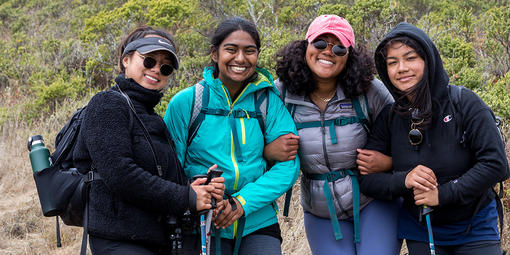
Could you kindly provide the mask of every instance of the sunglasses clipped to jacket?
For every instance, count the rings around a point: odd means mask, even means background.
[[[423,140],[423,135],[419,129],[418,130],[418,126],[422,124],[424,121],[424,119],[419,117],[419,111],[418,109],[414,109],[411,115],[411,125],[410,130],[408,135],[409,141],[411,145],[416,146],[421,144]]]

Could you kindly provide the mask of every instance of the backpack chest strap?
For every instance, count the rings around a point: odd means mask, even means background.
[[[203,107],[201,110],[202,113],[210,115],[225,116],[231,116],[234,118],[254,118],[262,114],[259,112],[253,111],[249,111],[242,109],[237,109],[229,111],[230,110],[221,109],[217,109],[213,108]]]
[[[332,144],[337,144],[337,138],[335,130],[335,126],[343,126],[356,123],[360,123],[368,134],[368,120],[363,111],[358,98],[352,99],[352,103],[356,113],[356,116],[347,117],[341,116],[335,119],[322,121],[315,121],[296,123],[296,128],[299,130],[304,128],[321,127],[329,127],[330,135],[331,140]]]
[[[234,149],[237,161],[242,163],[244,160],[241,145],[237,134],[238,134],[237,130],[236,119],[245,118],[250,118],[254,117],[258,119],[261,117],[261,113],[254,111],[247,111],[243,109],[237,109],[229,111],[224,109],[218,109],[214,108],[202,107],[201,112],[205,115],[209,115],[224,116],[228,118],[229,125],[232,131],[232,138],[234,145]]]
[[[335,126],[343,126],[356,123],[361,123],[363,124],[366,120],[366,118],[360,118],[359,116],[355,116],[347,117],[342,116],[340,117],[335,119],[329,120],[325,120],[324,122],[318,121],[304,122],[300,123],[296,123],[297,130],[305,128],[320,127],[329,127],[331,141],[333,145],[337,143],[337,138],[335,130]]]
[[[237,128],[235,119],[248,118],[255,118],[258,120],[263,136],[265,133],[265,115],[267,112],[267,107],[268,89],[262,90],[256,93],[254,102],[255,106],[255,111],[249,111],[242,109],[228,110],[208,107],[209,103],[209,94],[210,96],[209,86],[203,80],[196,84],[194,89],[193,96],[194,97],[188,132],[187,145],[186,150],[190,145],[198,130],[204,120],[206,115],[224,116],[229,118],[229,125],[232,131],[232,141],[234,144],[234,151],[238,162],[243,162],[242,150],[237,133]],[[264,107],[264,113],[260,109]],[[185,154],[187,155],[187,150]]]
[[[323,190],[327,205],[330,217],[331,224],[332,224],[336,240],[339,240],[343,238],[340,228],[338,219],[335,208],[332,194],[329,185],[330,182],[334,183],[337,180],[343,178],[347,176],[351,176],[352,186],[353,217],[354,219],[354,243],[360,243],[359,234],[359,224],[360,202],[360,192],[358,180],[358,172],[350,169],[342,169],[322,174],[305,174],[305,177],[311,180],[324,180]]]

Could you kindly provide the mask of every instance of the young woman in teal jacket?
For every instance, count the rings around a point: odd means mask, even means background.
[[[206,173],[209,166],[216,163],[223,172],[227,197],[218,204],[218,215],[214,221],[217,231],[212,233],[211,248],[212,255],[216,249],[216,237],[221,236],[221,254],[231,254],[236,252],[235,246],[239,246],[239,254],[281,254],[281,237],[277,217],[278,210],[275,201],[293,185],[299,173],[299,163],[298,159],[275,163],[271,168],[263,157],[263,146],[284,134],[297,133],[293,120],[280,99],[272,77],[267,70],[256,67],[260,49],[260,39],[255,26],[247,20],[240,18],[232,18],[220,23],[211,40],[211,65],[203,70],[203,80],[195,85],[183,90],[173,97],[168,106],[164,120],[176,144],[176,151],[188,177]],[[194,100],[197,90],[208,90],[209,102],[203,111],[206,115],[192,140],[188,143],[189,130],[193,107],[202,104],[202,100]],[[266,121],[259,122],[256,115],[256,95],[265,93],[267,97],[267,113],[263,114]]]

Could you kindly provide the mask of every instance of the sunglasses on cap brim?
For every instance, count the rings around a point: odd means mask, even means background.
[[[154,67],[157,64],[157,60],[149,56],[145,56],[141,54],[138,53],[138,54],[143,60],[143,64],[145,68],[150,69]],[[171,65],[167,64],[161,64],[160,67],[160,73],[164,76],[168,76],[172,73],[174,69]]]
[[[337,56],[342,56],[346,55],[348,50],[347,49],[346,47],[329,43],[323,39],[320,39],[313,41],[312,44],[316,49],[320,50],[324,50],[329,46],[327,45],[332,45],[332,52]]]

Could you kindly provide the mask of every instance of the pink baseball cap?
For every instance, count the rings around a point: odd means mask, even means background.
[[[355,37],[351,26],[348,21],[343,18],[336,15],[328,14],[319,16],[311,23],[306,34],[306,38],[308,42],[312,42],[319,36],[326,33],[332,34],[338,38],[345,48],[355,44]]]

